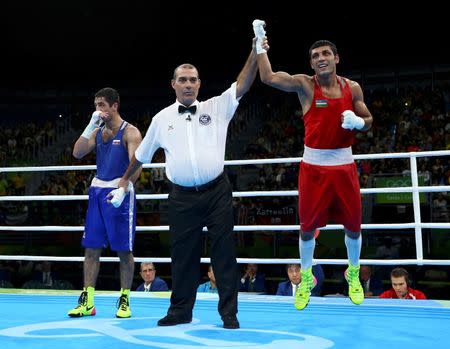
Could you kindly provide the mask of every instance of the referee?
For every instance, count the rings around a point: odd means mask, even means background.
[[[237,79],[228,89],[219,96],[200,102],[197,98],[201,83],[197,69],[192,64],[182,64],[175,69],[171,83],[176,95],[176,102],[162,110],[154,116],[144,139],[136,151],[134,157],[119,184],[121,188],[114,196],[111,201],[114,205],[118,205],[130,178],[140,167],[143,163],[150,163],[157,148],[164,148],[166,160],[166,175],[172,184],[169,196],[169,222],[171,234],[172,282],[171,304],[165,317],[158,321],[158,326],[170,326],[191,322],[200,274],[201,243],[202,229],[206,225],[211,239],[211,263],[216,276],[219,297],[218,310],[221,316],[224,328],[233,329],[239,328],[239,323],[237,319],[238,271],[234,247],[232,200],[232,188],[224,172],[224,159],[228,125],[237,109],[240,99],[249,89],[255,78],[257,70],[255,49],[254,47]]]

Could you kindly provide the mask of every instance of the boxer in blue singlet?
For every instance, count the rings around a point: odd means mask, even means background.
[[[89,201],[86,216],[85,229],[82,240],[82,244],[85,249],[84,272],[84,287],[78,301],[78,305],[67,313],[71,317],[91,316],[96,314],[94,303],[94,292],[100,264],[100,256],[103,248],[109,247],[118,254],[120,261],[120,274],[121,294],[118,301],[116,316],[120,318],[127,318],[131,316],[129,296],[134,273],[134,258],[132,253],[136,226],[135,194],[133,188],[128,192],[120,207],[114,208],[108,200],[108,194],[118,187],[118,182],[127,169],[131,158],[142,139],[140,132],[137,128],[123,120],[119,114],[120,98],[118,92],[111,88],[103,88],[96,93],[94,102],[96,110],[86,128],[75,144],[73,154],[78,159],[82,158],[95,149],[96,155],[97,172],[91,184],[89,191]],[[132,182],[140,175],[139,170]],[[102,126],[98,127],[101,122]]]

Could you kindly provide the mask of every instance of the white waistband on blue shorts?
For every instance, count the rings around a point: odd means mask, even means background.
[[[344,148],[330,149],[320,149],[310,148],[305,145],[304,148],[304,152],[302,160],[303,162],[315,165],[329,166],[333,166],[349,164],[354,162],[352,151],[351,147]]]
[[[118,184],[121,178],[115,178],[114,180],[108,181],[104,181],[95,177],[94,177],[91,183],[91,186],[95,187],[104,188],[118,188]],[[128,190],[131,190],[129,189],[133,188],[133,184],[130,182],[129,181],[129,186]]]

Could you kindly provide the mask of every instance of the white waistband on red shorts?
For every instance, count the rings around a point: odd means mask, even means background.
[[[303,162],[315,165],[329,166],[333,166],[349,164],[354,162],[352,151],[351,147],[344,148],[330,149],[318,149],[307,147],[305,144],[304,148],[304,152],[302,160]]]

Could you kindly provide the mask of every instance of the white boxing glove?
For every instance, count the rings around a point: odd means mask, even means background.
[[[353,111],[349,110],[345,110],[342,114],[343,118],[341,127],[345,129],[351,130],[355,129],[360,130],[364,128],[365,124],[365,123],[364,119],[356,115]]]
[[[107,197],[111,199],[107,200],[116,208],[118,208],[122,203],[126,195],[125,191],[123,187],[120,187],[120,188],[112,190],[108,195]]]
[[[252,22],[253,26],[254,33],[257,39],[256,44],[257,55],[258,54],[259,54],[267,52],[266,50],[262,48],[262,41],[265,36],[266,36],[266,32],[264,28],[265,26],[265,21],[256,19]]]
[[[133,188],[133,184],[130,182],[128,182],[128,186],[126,190],[122,187],[113,190],[107,195],[108,203],[110,203],[116,208],[120,207],[128,191],[129,193]]]
[[[94,111],[92,114],[92,116],[89,123],[83,132],[81,136],[82,137],[88,139],[90,139],[91,136],[97,127],[99,127],[100,121],[101,123],[101,117],[100,119],[101,112],[99,111]]]

